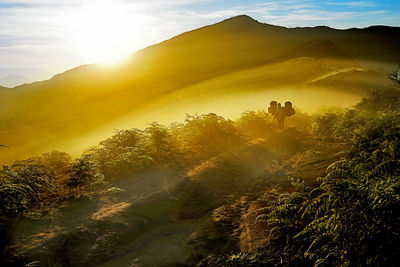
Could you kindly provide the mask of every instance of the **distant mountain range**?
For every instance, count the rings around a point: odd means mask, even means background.
[[[16,86],[31,82],[32,81],[28,78],[22,75],[8,75],[0,79],[0,86],[11,88]]]
[[[291,98],[298,106],[305,109],[322,105],[351,104],[371,90],[389,87],[385,72],[400,62],[400,27],[374,26],[363,29],[338,30],[326,27],[287,28],[260,23],[247,16],[238,16],[182,34],[134,53],[124,65],[111,69],[96,65],[84,65],[55,76],[50,80],[18,86],[11,90],[0,90],[0,142],[10,146],[9,150],[0,152],[0,162],[7,162],[53,149],[60,149],[72,153],[80,153],[82,147],[94,144],[117,127],[136,127],[152,121],[176,120],[181,114],[193,112],[224,112],[233,116],[247,108],[259,108],[266,104],[269,97]]]

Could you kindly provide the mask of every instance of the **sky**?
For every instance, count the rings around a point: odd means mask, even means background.
[[[288,27],[325,25],[335,28],[365,27],[372,25],[381,25],[400,26],[400,5],[397,0],[375,1],[348,1],[344,0],[332,1],[302,0],[298,1],[284,0],[263,1],[257,0],[231,0],[227,1],[209,0],[67,0],[0,0],[0,84],[3,77],[9,75],[23,75],[31,81],[47,79],[56,74],[83,64],[97,63],[113,64],[137,50],[170,38],[183,32],[214,23],[236,15],[246,14],[261,22]]]

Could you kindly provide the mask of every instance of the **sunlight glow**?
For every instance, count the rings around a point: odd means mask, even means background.
[[[148,19],[147,17],[137,14],[131,4],[129,7],[122,3],[106,1],[95,1],[97,2],[82,7],[77,11],[75,10],[68,21],[71,34],[71,40],[73,49],[85,60],[91,63],[96,62],[110,64],[114,64],[120,62],[130,54],[142,46],[140,38],[141,30]]]

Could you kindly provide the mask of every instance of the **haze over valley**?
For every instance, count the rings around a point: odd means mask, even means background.
[[[40,0],[7,0],[0,4],[0,266],[14,267],[93,266],[149,267],[158,266],[236,267],[261,266],[335,266],[354,267],[397,266],[400,261],[400,65],[400,8],[395,1],[285,1],[237,0],[233,1],[85,0],[54,1]]]
[[[272,98],[281,101],[291,100],[303,112],[314,112],[324,106],[351,107],[371,91],[391,87],[386,75],[396,66],[399,57],[400,29],[396,27],[376,26],[360,29],[337,30],[328,27],[288,28],[260,23],[248,16],[242,15],[179,35],[171,39],[136,52],[120,65],[106,66],[98,64],[84,65],[57,75],[48,80],[0,90],[0,140],[10,148],[0,150],[0,162],[7,163],[55,149],[78,155],[86,148],[111,135],[114,129],[141,128],[154,121],[165,123],[184,120],[186,114],[200,114],[212,112],[234,120],[245,110],[265,109]]]

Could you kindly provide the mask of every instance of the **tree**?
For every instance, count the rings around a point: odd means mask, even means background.
[[[145,130],[146,138],[149,143],[151,150],[148,154],[152,157],[151,158],[158,162],[159,164],[167,161],[172,159],[171,155],[172,149],[170,139],[170,134],[167,127],[156,122],[152,122]]]
[[[61,175],[65,173],[68,169],[71,161],[71,158],[67,153],[58,151],[51,151],[53,152],[48,152],[41,155],[40,157],[36,158],[37,162],[47,167],[57,173],[57,175]]]
[[[28,209],[35,200],[35,195],[32,189],[27,185],[1,182],[0,187],[0,215],[4,215],[8,216],[17,214],[24,211]]]
[[[8,215],[15,215],[28,209],[35,204],[54,194],[55,190],[54,181],[54,173],[41,165],[33,164],[29,161],[21,161],[15,163],[11,166],[3,166],[3,168],[0,172],[0,213]]]
[[[191,158],[195,160],[201,160],[208,159],[237,145],[241,144],[246,138],[235,125],[233,121],[224,118],[213,113],[197,115],[192,116],[187,115],[182,129],[181,140],[182,151]]]
[[[89,194],[92,191],[94,184],[98,183],[102,181],[102,176],[97,173],[95,163],[89,159],[90,155],[84,155],[83,157],[79,158],[74,162],[71,165],[70,169],[66,170],[69,175],[66,185],[71,189],[75,189],[76,194],[80,197],[80,190],[82,186],[89,186]]]
[[[400,67],[400,63],[396,70],[393,70],[390,75],[389,78],[392,82],[395,87],[399,87],[400,89],[400,73],[399,75]]]
[[[254,138],[264,137],[272,132],[272,116],[264,110],[260,110],[256,111],[247,111],[243,113],[236,123],[237,127],[239,128],[241,132]]]

